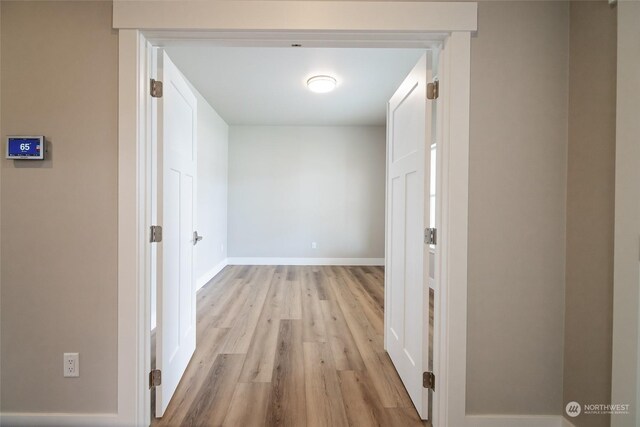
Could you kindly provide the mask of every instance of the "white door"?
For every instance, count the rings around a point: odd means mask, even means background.
[[[389,101],[387,117],[387,201],[385,307],[385,340],[386,348],[420,416],[427,420],[429,416],[429,395],[427,389],[423,388],[423,372],[428,371],[429,337],[429,247],[424,242],[424,231],[428,223],[429,214],[431,111],[427,97],[427,83],[432,74],[428,69],[429,54],[425,54],[419,61]]]
[[[159,55],[158,78],[163,84],[163,93],[157,104],[158,135],[157,139],[158,171],[158,221],[163,227],[162,241],[158,246],[157,283],[156,369],[162,370],[162,384],[156,388],[156,417],[162,416],[196,348],[196,299],[194,277],[194,246],[197,242],[194,238],[195,225],[197,178],[196,180],[197,150],[196,137],[197,103],[196,98],[182,75],[166,54],[162,51]]]

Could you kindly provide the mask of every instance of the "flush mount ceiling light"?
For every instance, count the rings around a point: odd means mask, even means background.
[[[319,75],[311,77],[307,81],[307,85],[309,89],[313,92],[318,93],[326,93],[331,91],[335,89],[337,83],[336,79],[330,76],[324,75]]]

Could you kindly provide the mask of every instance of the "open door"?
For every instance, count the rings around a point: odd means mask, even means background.
[[[429,279],[430,275],[429,246],[425,241],[426,229],[429,225],[430,199],[430,165],[432,126],[431,108],[427,96],[427,85],[433,73],[429,70],[431,52],[427,52],[418,62],[389,101],[387,116],[387,211],[385,285],[385,341],[386,349],[418,412],[423,420],[430,417],[429,388],[423,386],[423,374],[429,371],[430,330],[429,301]]]
[[[182,75],[166,54],[160,51],[158,55],[158,80],[162,82],[162,95],[157,100],[157,166],[157,205],[158,223],[162,225],[162,239],[158,246],[157,259],[157,286],[156,369],[161,371],[161,385],[156,387],[156,418],[163,415],[196,348],[196,299],[194,275],[194,246],[199,239],[195,231],[197,180],[197,103],[196,98]]]

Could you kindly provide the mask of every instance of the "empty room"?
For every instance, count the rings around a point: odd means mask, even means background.
[[[155,190],[158,206],[153,215],[163,225],[151,294],[151,369],[162,377],[152,392],[153,425],[277,425],[281,423],[331,425],[421,425],[421,418],[384,347],[385,211],[387,164],[387,120],[404,120],[424,85],[414,86],[416,71],[425,80],[428,69],[437,68],[432,50],[387,48],[306,48],[300,43],[264,48],[175,45],[152,52],[157,61],[156,80],[162,82],[162,93],[155,101],[157,140],[152,156],[159,159]],[[389,157],[391,167],[416,151],[402,144],[407,138],[401,134]],[[409,178],[410,189],[394,197],[405,197],[417,207],[420,200],[410,198],[412,188],[423,188]],[[429,142],[429,160],[435,177],[436,144]],[[428,199],[434,204],[429,214],[435,222],[435,179]],[[186,218],[193,235],[179,236]],[[414,240],[408,247],[418,253],[423,242]],[[400,89],[406,78],[411,82],[407,94]],[[387,106],[398,103],[388,118]],[[405,256],[409,265],[417,260]]]

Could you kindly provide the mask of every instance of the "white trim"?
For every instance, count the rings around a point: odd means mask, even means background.
[[[639,242],[640,238],[640,192],[637,184],[640,177],[640,147],[638,143],[640,124],[637,119],[638,101],[640,94],[637,77],[640,70],[640,62],[637,56],[637,42],[640,31],[637,24],[640,17],[640,3],[636,1],[622,1],[617,4],[617,69],[616,130],[615,199],[613,315],[611,403],[630,404],[629,414],[615,414],[611,416],[611,427],[637,427],[640,423],[640,266]]]
[[[118,410],[117,423],[125,425],[149,425],[150,417],[145,417],[145,407],[150,407],[150,394],[144,382],[145,374],[150,368],[150,346],[149,283],[147,274],[145,203],[145,188],[141,183],[146,175],[145,148],[145,138],[146,123],[140,121],[145,86],[143,82],[146,71],[139,68],[146,62],[144,56],[144,41],[138,30],[120,30],[119,36],[118,149],[118,374]]]
[[[262,31],[266,30],[289,31],[405,31],[432,32],[477,31],[477,4],[473,2],[440,3],[416,2],[368,2],[338,1],[334,2],[318,1],[295,2],[289,1],[263,1],[259,2],[238,0],[234,1],[190,1],[187,6],[182,2],[142,0],[113,1],[113,27],[121,29],[203,30],[232,31]]]
[[[203,287],[205,285],[217,275],[223,269],[228,265],[228,260],[229,259],[225,258],[216,265],[210,270],[197,279],[196,286],[196,291]]]
[[[468,196],[469,180],[469,114],[470,92],[470,33],[455,32],[445,42],[443,52],[442,81],[443,112],[442,141],[442,206],[441,225],[444,245],[441,249],[440,326],[439,385],[440,392],[437,401],[440,426],[458,426],[473,425],[466,419],[467,299]]]
[[[228,265],[309,265],[307,266],[320,265],[351,266],[384,266],[384,258],[298,258],[276,257],[229,257],[227,260]]]
[[[555,415],[511,415],[507,416],[497,415],[467,415],[465,425],[472,427],[553,427],[575,427],[561,416]]]
[[[63,425],[73,427],[83,427],[89,425],[98,427],[118,425],[116,414],[78,414],[56,413],[2,413],[0,425],[15,426],[31,426],[35,427],[44,426],[56,426]],[[558,416],[522,416],[476,415],[467,417],[467,425],[475,427],[575,427],[572,423],[565,418]]]
[[[87,414],[65,413],[3,413],[0,417],[0,425],[13,426],[17,427],[24,426],[32,427],[47,426],[55,426],[84,427],[88,426],[103,427],[110,427],[116,425],[127,425],[119,419],[117,414]]]
[[[167,47],[184,46],[249,47],[289,47],[292,39],[308,48],[338,48],[342,47],[351,48],[430,48],[440,44],[447,34],[443,32],[388,32],[384,33],[368,32],[350,32],[344,31],[338,32],[316,31],[253,31],[249,32],[209,31],[175,31],[167,32],[150,30],[145,32],[145,37],[159,46]]]

